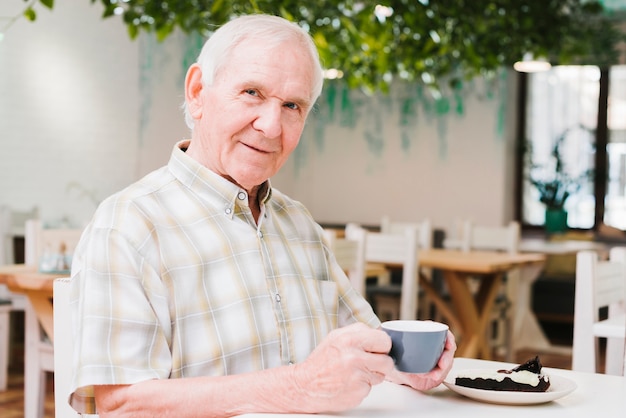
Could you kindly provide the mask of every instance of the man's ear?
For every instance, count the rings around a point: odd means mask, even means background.
[[[197,63],[193,63],[187,71],[185,82],[185,98],[190,116],[194,119],[200,119],[202,115],[203,101],[202,90],[203,92],[202,77],[202,71],[200,67]]]

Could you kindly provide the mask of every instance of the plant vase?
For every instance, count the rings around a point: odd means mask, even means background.
[[[567,222],[568,215],[567,211],[561,208],[547,208],[545,212],[545,229],[548,234],[558,233],[562,233],[568,229]]]

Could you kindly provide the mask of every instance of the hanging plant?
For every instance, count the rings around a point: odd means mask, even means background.
[[[620,62],[618,44],[626,39],[616,26],[621,22],[615,15],[605,11],[601,2],[578,0],[390,0],[377,2],[358,0],[324,0],[305,2],[296,0],[89,0],[103,6],[103,18],[118,18],[123,20],[131,38],[136,38],[141,31],[154,33],[161,41],[178,29],[186,33],[199,33],[205,38],[217,27],[237,15],[261,12],[283,16],[309,30],[317,45],[324,67],[341,71],[348,86],[352,88],[387,91],[393,79],[421,83],[436,88],[442,82],[454,85],[460,80],[476,76],[493,77],[499,68],[510,67],[526,53],[543,56],[557,64],[588,64],[604,66]],[[29,0],[23,15],[34,21],[37,16],[35,9],[38,3],[53,10],[55,0]]]

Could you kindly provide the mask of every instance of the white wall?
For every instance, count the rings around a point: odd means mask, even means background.
[[[23,210],[38,205],[44,223],[53,224],[65,219],[80,226],[90,217],[95,205],[81,190],[88,190],[98,201],[150,171],[166,163],[173,143],[188,135],[180,109],[185,68],[199,46],[196,40],[177,35],[161,43],[146,35],[132,42],[119,19],[100,20],[101,5],[67,0],[59,0],[53,12],[40,8],[37,22],[17,21],[0,43],[0,204]],[[305,203],[320,222],[336,223],[354,221],[375,225],[383,214],[406,220],[430,217],[437,226],[450,227],[456,218],[469,217],[480,223],[504,224],[512,217],[512,190],[514,74],[510,73],[494,87],[478,82],[466,83],[461,102],[464,111],[459,115],[453,108],[444,116],[433,110],[431,97],[399,85],[390,96],[367,97],[358,92],[350,92],[351,107],[345,108],[338,93],[334,111],[329,110],[327,89],[307,127],[298,150],[273,182],[275,186]],[[400,101],[414,98],[416,113],[403,123]],[[12,16],[20,11],[22,2],[1,2],[0,16]],[[383,149],[368,149],[368,139],[383,145]],[[351,127],[344,122],[355,111]],[[411,146],[400,145],[404,134]]]
[[[274,183],[282,190],[304,202],[319,221],[330,223],[357,222],[377,225],[384,214],[400,220],[418,220],[429,217],[435,226],[452,229],[458,219],[469,218],[479,223],[494,225],[507,223],[513,216],[514,109],[515,73],[505,73],[506,78],[494,86],[486,86],[479,80],[465,86],[467,93],[461,100],[464,111],[458,114],[453,108],[443,115],[431,109],[429,97],[421,97],[421,105],[407,127],[401,123],[400,98],[406,98],[407,94],[400,85],[389,98],[380,96],[371,98],[355,96],[354,100],[366,101],[355,128],[341,127],[339,114],[332,123],[322,121],[327,107],[321,99],[319,111],[311,117],[296,155],[277,177]],[[384,150],[368,149],[368,139],[373,135],[384,141]],[[324,132],[323,147],[318,146],[318,131],[322,125]],[[410,139],[408,148],[402,145],[403,131]]]
[[[150,92],[144,86],[143,97],[139,96],[142,86],[151,84],[140,77],[144,61],[139,49],[144,42],[130,40],[123,25],[118,19],[100,20],[101,6],[90,2],[58,0],[52,13],[39,5],[37,22],[32,23],[20,18],[6,33],[0,44],[0,204],[23,210],[38,206],[43,220],[50,225],[64,221],[81,226],[91,215],[97,202],[135,179],[141,174],[167,160],[170,144],[165,147],[145,138],[159,132],[166,135],[175,129],[180,137],[186,133],[171,86],[180,81],[170,73],[153,94],[155,101],[165,94],[172,108],[156,104],[146,112],[148,119],[162,118],[167,111],[170,115],[157,127],[144,127],[139,115]],[[24,2],[5,2],[0,3],[0,16],[14,16],[24,8]],[[153,77],[160,75],[163,67],[156,65]],[[160,156],[153,152],[161,149]]]

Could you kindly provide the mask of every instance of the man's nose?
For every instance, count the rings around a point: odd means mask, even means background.
[[[257,130],[263,132],[264,136],[271,138],[278,137],[282,131],[281,121],[282,111],[282,105],[274,103],[265,103],[259,110],[258,116],[253,123],[253,127]]]

